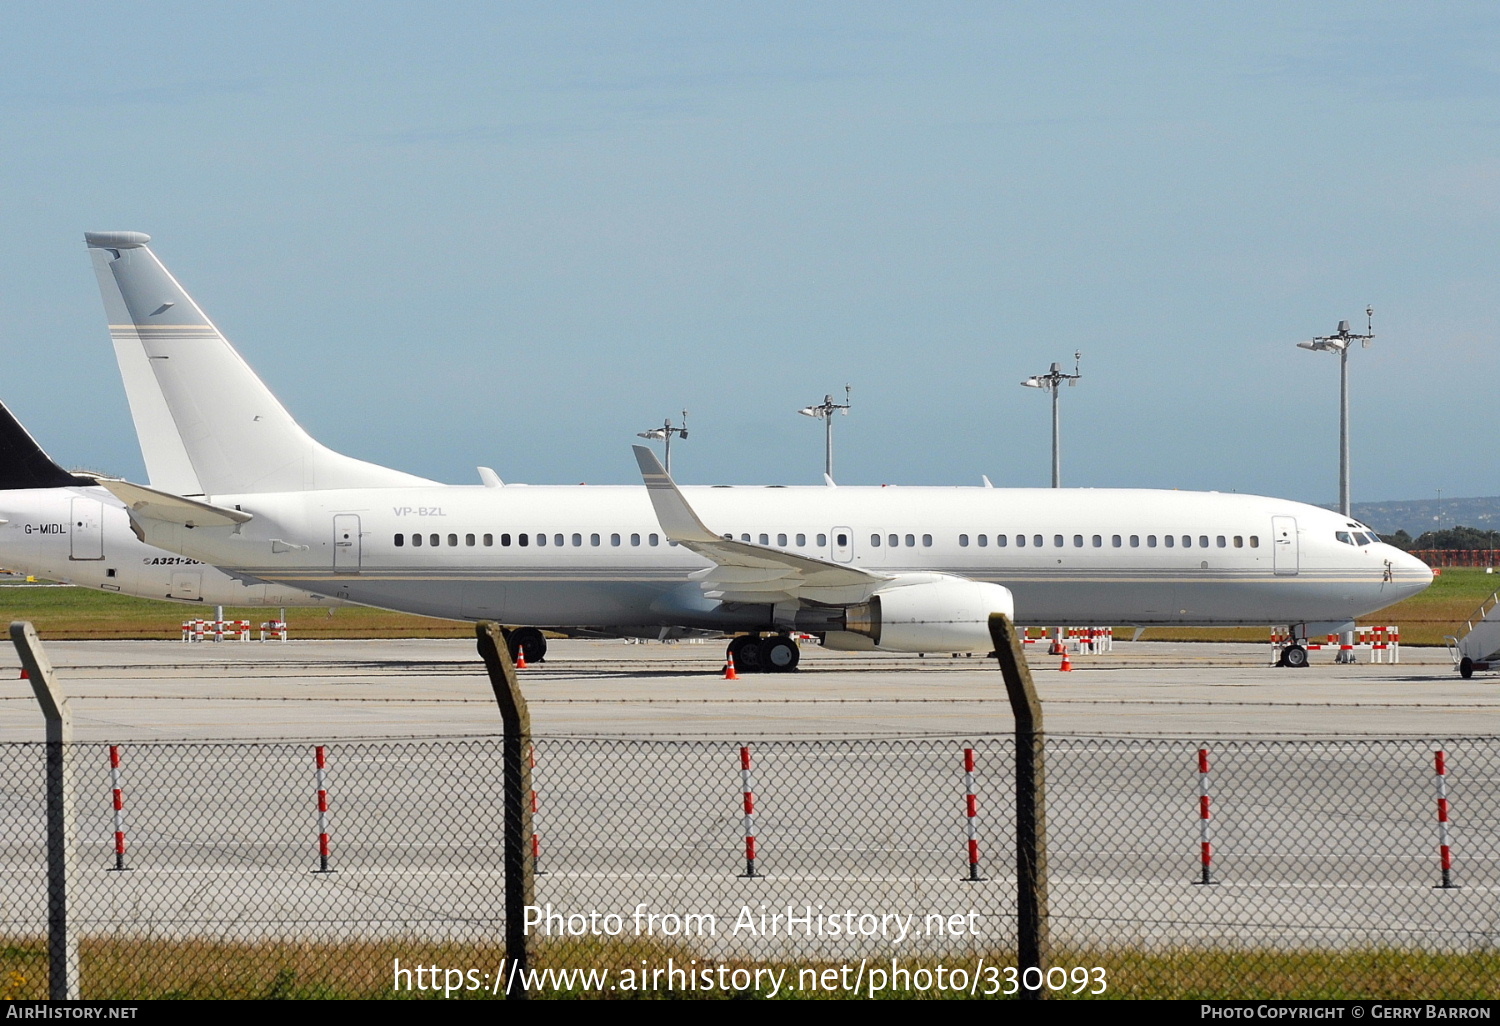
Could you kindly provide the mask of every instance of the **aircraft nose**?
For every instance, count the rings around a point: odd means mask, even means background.
[[[1401,550],[1390,547],[1391,551],[1386,558],[1390,560],[1393,580],[1407,595],[1415,595],[1431,585],[1434,578],[1432,568],[1420,559]]]

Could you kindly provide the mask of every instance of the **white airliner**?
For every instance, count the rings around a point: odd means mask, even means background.
[[[257,580],[243,581],[199,560],[146,545],[134,535],[123,503],[89,476],[69,473],[50,460],[4,405],[0,403],[0,566],[46,579],[136,596],[198,604],[243,607],[337,606],[341,603],[288,587]]]
[[[155,382],[157,413],[137,420],[144,448],[179,449],[186,489],[149,488],[122,481],[100,482],[124,502],[140,538],[155,546],[250,577],[359,603],[427,615],[513,624],[512,645],[539,655],[542,627],[562,625],[628,635],[691,628],[738,633],[729,649],[742,669],[789,670],[798,664],[795,630],[820,634],[828,647],[930,652],[988,651],[987,616],[1001,611],[1030,624],[1287,625],[1300,637],[1351,627],[1354,618],[1419,592],[1433,580],[1427,565],[1380,541],[1367,527],[1318,507],[1251,495],[1138,490],[855,487],[676,487],[648,449],[635,448],[646,487],[504,486],[490,471],[479,486],[443,485],[335,453],[307,436],[134,231],[88,233],[116,347],[141,353],[136,386]],[[1289,664],[1306,664],[1305,648],[1287,648]]]

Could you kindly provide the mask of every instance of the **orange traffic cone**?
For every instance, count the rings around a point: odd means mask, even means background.
[[[515,663],[515,669],[520,670],[526,669],[528,668],[524,653],[524,648],[518,648],[517,653],[517,657]]]
[[[738,680],[739,678],[735,666],[732,654],[727,655],[727,661],[725,666],[723,679],[728,680]]]
[[[1073,668],[1070,661],[1067,651],[1064,648],[1062,655],[1062,662],[1059,668],[1060,671],[1065,672],[1071,672]]]

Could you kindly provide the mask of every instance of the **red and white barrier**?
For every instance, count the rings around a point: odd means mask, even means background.
[[[973,748],[964,748],[965,789],[966,793],[965,808],[967,823],[967,850],[969,869],[969,880],[978,881],[983,879],[980,874],[979,850],[977,820],[977,795],[975,781],[975,754]]]
[[[109,752],[111,775],[114,835],[115,871],[123,871],[127,868],[125,863],[126,843],[123,815],[123,792],[121,778],[121,769],[120,746],[110,744]]]
[[[1102,654],[1112,651],[1113,627],[1065,627],[1057,634],[1032,637],[1029,629],[1023,631],[1020,640],[1023,645],[1048,644],[1048,654],[1059,655],[1067,651],[1077,654]]]
[[[268,635],[282,642],[287,641],[288,631],[286,622],[282,620],[275,620],[267,622],[262,622],[259,627],[259,639],[262,643],[267,640]]]
[[[327,763],[326,746],[320,745],[315,747],[319,846],[319,868],[317,872],[324,873],[332,872],[329,867],[331,846],[328,824]]]
[[[745,840],[746,877],[756,877],[756,838],[755,834],[753,780],[751,772],[751,749],[747,746],[740,746],[743,804],[743,829]]]
[[[1447,773],[1445,752],[1440,749],[1434,752],[1438,812],[1440,864],[1441,870],[1441,889],[1450,889],[1454,886],[1451,880],[1452,859],[1449,830],[1449,804],[1446,791],[1446,779]]]
[[[1356,632],[1356,642],[1352,644],[1341,643],[1338,633],[1328,634],[1320,641],[1307,639],[1301,643],[1307,651],[1333,650],[1341,654],[1358,650],[1371,652],[1370,663],[1388,662],[1394,664],[1399,662],[1399,626],[1379,626],[1358,628]],[[1285,631],[1273,629],[1270,638],[1273,665],[1279,663],[1281,651],[1295,642],[1294,636]]]
[[[1200,883],[1205,885],[1212,884],[1212,847],[1210,835],[1211,805],[1209,778],[1209,749],[1201,748],[1198,752],[1200,845],[1201,877]]]
[[[197,619],[182,622],[181,629],[183,642],[206,642],[211,635],[214,642],[219,642],[232,635],[235,640],[247,642],[251,640],[252,623],[247,620],[217,620]],[[264,630],[267,625],[262,624],[262,640],[264,640]]]

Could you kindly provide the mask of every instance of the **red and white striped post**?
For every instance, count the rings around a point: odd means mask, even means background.
[[[328,825],[327,765],[326,746],[320,745],[315,747],[319,845],[319,874],[332,872],[329,867],[331,846]]]
[[[980,874],[979,849],[977,821],[977,797],[975,781],[975,754],[973,748],[964,748],[965,785],[966,795],[965,809],[967,822],[967,850],[970,882],[984,879]]]
[[[1434,751],[1438,813],[1441,880],[1440,889],[1452,889],[1451,874],[1452,862],[1449,829],[1449,804],[1446,792],[1446,778],[1447,774],[1445,752],[1439,749]]]
[[[123,871],[127,868],[125,864],[126,843],[123,818],[123,794],[120,767],[120,746],[110,744],[109,751],[112,792],[115,860],[114,871]]]
[[[1212,847],[1210,836],[1211,802],[1209,787],[1209,749],[1201,748],[1197,752],[1199,783],[1199,806],[1201,877],[1199,883],[1206,885],[1212,884]]]
[[[754,804],[753,781],[751,771],[751,751],[749,746],[740,746],[743,806],[743,828],[745,840],[745,849],[746,871],[743,875],[748,878],[756,878],[756,842],[754,818]]]

